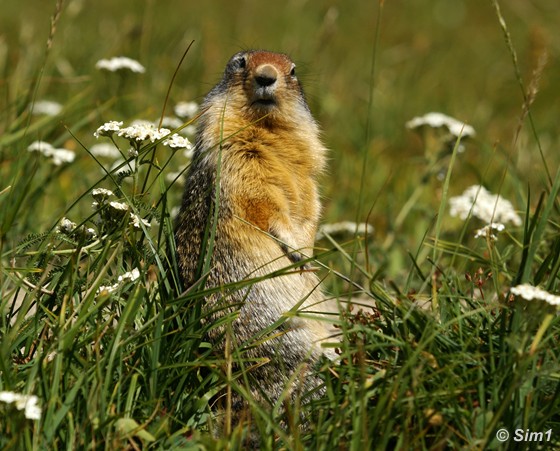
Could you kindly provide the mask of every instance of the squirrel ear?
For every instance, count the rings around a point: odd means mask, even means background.
[[[244,53],[239,53],[233,57],[231,62],[232,68],[237,69],[245,69],[246,67],[247,61],[246,54]]]

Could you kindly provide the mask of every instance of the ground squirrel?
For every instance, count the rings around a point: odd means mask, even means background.
[[[271,361],[250,371],[257,383],[248,388],[257,399],[274,403],[278,400],[290,377],[305,390],[315,389],[321,384],[317,377],[304,372],[301,378],[292,373],[320,360],[322,354],[334,360],[335,350],[320,345],[332,335],[332,324],[318,319],[318,312],[335,311],[332,305],[327,306],[317,275],[307,267],[306,260],[311,256],[321,208],[316,180],[325,167],[325,148],[320,139],[318,127],[310,112],[295,72],[295,65],[287,55],[262,51],[247,51],[235,54],[227,64],[222,80],[209,92],[202,105],[193,160],[188,172],[182,205],[176,224],[176,239],[179,271],[186,290],[202,280],[204,289],[210,290],[205,305],[212,322],[235,310],[237,316],[231,323],[233,348],[245,350],[250,358],[265,358]],[[224,350],[224,328],[215,328],[209,337],[219,352]],[[267,334],[256,347],[251,338],[268,328]],[[290,317],[275,330],[269,329],[276,321]],[[293,315],[296,311],[309,313]]]

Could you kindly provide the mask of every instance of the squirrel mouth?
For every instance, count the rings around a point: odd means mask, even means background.
[[[274,98],[256,98],[252,103],[253,106],[257,106],[269,108],[275,106],[277,104]]]
[[[252,106],[260,107],[269,109],[277,105],[274,89],[268,86],[258,86],[253,92]]]

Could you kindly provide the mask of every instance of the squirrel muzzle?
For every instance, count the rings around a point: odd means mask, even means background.
[[[271,64],[262,64],[254,70],[253,79],[253,99],[252,104],[264,107],[271,107],[276,105],[276,98],[275,94],[278,82],[278,70]]]

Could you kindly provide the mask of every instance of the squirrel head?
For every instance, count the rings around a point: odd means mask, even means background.
[[[257,50],[239,52],[233,55],[227,64],[222,81],[207,95],[207,102],[216,107],[216,101],[223,96],[223,103],[220,107],[238,112],[249,123],[262,121],[265,125],[283,127],[296,126],[303,121],[308,122],[313,120],[305,99],[302,88],[296,75],[296,66],[286,54]]]

